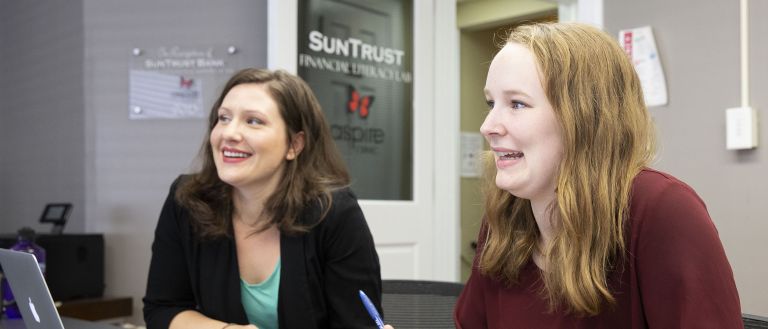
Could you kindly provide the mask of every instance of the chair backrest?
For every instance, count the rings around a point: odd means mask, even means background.
[[[396,329],[409,329],[454,328],[453,311],[456,301],[464,285],[456,282],[422,281],[415,280],[382,280],[382,305],[385,323],[393,325]]]
[[[744,313],[746,314],[742,314],[742,318],[744,322],[744,329],[768,329],[768,317],[765,317],[748,314]]]

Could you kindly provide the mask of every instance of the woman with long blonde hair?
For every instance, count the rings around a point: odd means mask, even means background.
[[[485,90],[489,111],[480,130],[492,148],[485,190],[485,216],[472,273],[454,311],[457,328],[742,328],[740,304],[731,269],[716,230],[703,202],[689,186],[666,173],[647,168],[654,155],[654,127],[643,100],[641,85],[629,59],[614,39],[594,27],[572,23],[542,23],[515,28],[490,65]]]

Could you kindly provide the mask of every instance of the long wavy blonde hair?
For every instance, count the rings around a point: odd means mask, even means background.
[[[553,239],[546,250],[539,250],[546,260],[547,267],[543,272],[544,294],[553,310],[561,308],[569,312],[587,316],[599,314],[606,305],[614,305],[615,301],[607,281],[607,273],[621,268],[625,253],[624,226],[628,213],[632,182],[637,173],[652,160],[655,152],[654,128],[644,102],[640,82],[629,58],[614,39],[594,27],[575,23],[541,23],[517,27],[508,35],[507,42],[526,46],[535,55],[544,89],[561,127],[564,150],[556,181],[556,200],[552,207],[554,232]],[[540,238],[529,201],[514,196],[495,185],[495,167],[490,162],[484,181],[484,193],[488,231],[480,259],[480,270],[485,274],[504,279],[509,285],[517,282],[519,271],[531,259]]]

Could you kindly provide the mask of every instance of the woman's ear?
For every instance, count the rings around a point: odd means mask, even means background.
[[[286,155],[286,159],[289,161],[293,160],[300,154],[304,147],[305,143],[305,136],[303,130],[293,135],[291,139],[287,154]]]

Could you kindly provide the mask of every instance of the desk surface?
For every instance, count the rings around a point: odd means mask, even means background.
[[[101,297],[103,298],[73,300],[64,302],[56,308],[60,316],[80,319],[92,321],[95,321],[132,316],[133,305],[131,297]]]
[[[103,323],[93,322],[71,318],[63,317],[62,322],[66,329],[117,329],[118,327]],[[26,327],[22,319],[18,319],[0,319],[0,328],[5,329],[25,329]]]

